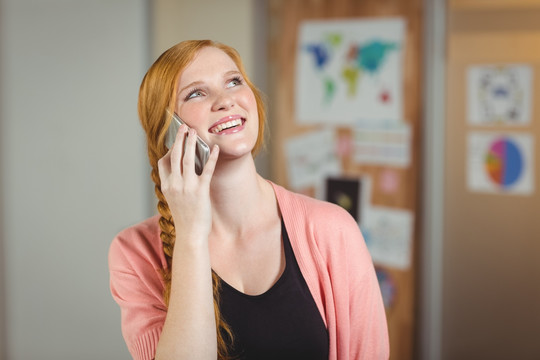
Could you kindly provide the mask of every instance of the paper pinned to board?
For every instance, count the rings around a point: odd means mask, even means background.
[[[467,71],[467,112],[469,125],[526,125],[530,123],[531,116],[532,98],[533,71],[531,66],[522,64],[505,64],[501,65],[482,65],[470,66]]]
[[[303,124],[351,124],[358,119],[369,118],[399,120],[403,117],[402,91],[403,85],[403,50],[405,46],[405,19],[396,17],[394,18],[365,18],[341,20],[311,20],[302,22],[299,27],[296,67],[295,109],[297,121]]]
[[[361,164],[371,164],[393,166],[403,168],[410,166],[411,162],[411,127],[408,123],[402,122],[376,121],[372,120],[359,122],[353,129],[353,158],[356,163]]]
[[[374,263],[398,269],[405,270],[411,267],[412,258],[413,214],[411,211],[378,206],[371,206],[362,217],[361,230]]]
[[[321,129],[290,138],[286,141],[285,148],[287,161],[289,185],[295,190],[299,190],[311,187],[321,190],[327,177],[332,176],[336,176],[342,173],[342,168],[341,163],[336,154],[336,143],[334,131],[331,129]]]

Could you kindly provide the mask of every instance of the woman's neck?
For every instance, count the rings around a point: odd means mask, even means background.
[[[259,225],[265,218],[277,216],[277,206],[274,193],[271,185],[257,173],[253,158],[246,158],[228,162],[224,161],[217,164],[211,184],[211,195],[213,210],[213,231],[217,233],[226,233],[234,237],[241,237],[243,233],[248,232]]]

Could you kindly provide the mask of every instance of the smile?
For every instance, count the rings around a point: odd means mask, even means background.
[[[227,121],[221,122],[216,125],[215,125],[209,129],[209,133],[210,132],[214,134],[218,134],[224,132],[231,132],[226,130],[233,130],[241,126],[242,126],[245,121],[245,120],[241,118],[237,118]]]

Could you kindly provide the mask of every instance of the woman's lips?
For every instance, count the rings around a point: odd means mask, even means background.
[[[213,134],[223,134],[234,133],[239,131],[243,129],[243,126],[246,120],[238,115],[231,115],[233,116],[228,116],[221,119],[209,128],[209,132]]]

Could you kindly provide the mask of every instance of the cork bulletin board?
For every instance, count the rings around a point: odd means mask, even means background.
[[[406,258],[397,255],[386,262],[375,261],[386,307],[392,359],[408,360],[414,358],[417,257],[420,222],[420,188],[421,120],[422,0],[407,1],[301,0],[269,0],[270,21],[269,78],[269,111],[272,177],[276,182],[294,190],[330,200],[331,191],[337,189],[349,195],[335,202],[346,205],[359,199],[353,210],[360,209],[354,216],[363,221],[377,209],[397,220],[398,229],[409,228],[409,251]],[[345,106],[338,106],[336,111],[341,113],[338,120],[326,116],[307,101],[304,110],[299,111],[299,98],[311,90],[308,85],[302,90],[298,83],[299,72],[306,70],[299,67],[299,36],[306,23],[338,21],[354,26],[372,21],[378,26],[386,20],[393,24],[401,21],[402,29],[393,33],[401,36],[400,60],[396,67],[402,76],[397,88],[382,92],[377,96],[385,101],[399,94],[400,126],[383,135],[382,146],[386,145],[384,139],[400,139],[402,148],[396,151],[397,158],[376,159],[371,155],[364,159],[357,150],[363,133],[358,133],[359,122],[354,118],[348,118],[351,113]],[[310,184],[307,174],[295,174],[299,169],[290,164],[295,147],[317,160],[316,153],[333,152],[334,160],[325,165],[329,175],[317,186]],[[382,112],[372,107],[374,103],[366,102],[359,107],[358,114],[374,117]],[[335,36],[326,39],[337,47],[341,45],[341,38]],[[330,81],[323,86],[326,91],[334,90],[336,85]],[[398,47],[386,44],[386,51],[395,51]],[[314,53],[317,59],[324,60],[325,53]],[[341,85],[351,93],[358,89]],[[303,139],[296,145],[294,139]],[[324,150],[330,142],[332,148]],[[378,119],[379,124],[386,119]],[[344,70],[340,75],[347,76]]]

